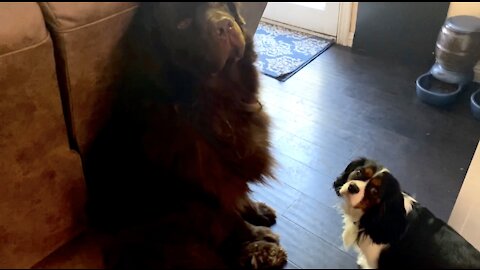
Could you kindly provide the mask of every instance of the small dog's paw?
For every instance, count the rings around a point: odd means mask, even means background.
[[[369,267],[368,263],[365,256],[363,254],[359,254],[357,258],[357,262],[356,262],[359,269],[371,269],[371,267]]]
[[[281,269],[287,262],[287,253],[279,244],[263,241],[257,241],[246,244],[243,250],[240,263],[241,267],[251,269],[269,269],[276,268]]]

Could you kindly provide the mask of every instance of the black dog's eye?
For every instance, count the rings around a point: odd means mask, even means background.
[[[359,168],[358,170],[356,170],[354,174],[356,178],[358,178],[362,177],[362,172]]]
[[[373,195],[377,195],[378,193],[378,189],[374,187],[371,187],[370,190],[370,194]]]
[[[181,20],[177,25],[177,29],[182,30],[186,29],[190,26],[192,22],[192,18],[188,18]]]

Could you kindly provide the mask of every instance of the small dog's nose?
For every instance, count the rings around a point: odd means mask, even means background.
[[[352,194],[355,194],[359,192],[360,191],[358,187],[355,183],[351,183],[348,187],[348,192]]]
[[[216,23],[217,34],[221,37],[226,36],[229,31],[232,30],[233,26],[233,22],[231,19],[227,18],[223,18],[217,22]]]

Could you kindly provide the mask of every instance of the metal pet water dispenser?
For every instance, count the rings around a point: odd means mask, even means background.
[[[429,72],[420,76],[417,80],[416,84],[417,88],[417,96],[423,101],[427,103],[440,106],[449,104],[455,101],[459,93],[473,80],[474,74],[474,67],[480,58],[480,18],[472,16],[455,16],[447,19],[442,27],[437,39],[435,51],[435,62]]]

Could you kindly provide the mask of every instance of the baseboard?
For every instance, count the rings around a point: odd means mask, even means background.
[[[348,38],[347,45],[348,47],[352,47],[353,46],[354,32],[350,32]]]
[[[298,27],[280,22],[263,17],[261,19],[262,23],[263,22],[276,25],[292,30],[302,32],[316,36],[326,39],[330,40],[334,40],[334,42],[336,42],[336,38],[333,36],[327,35],[317,32]]]

